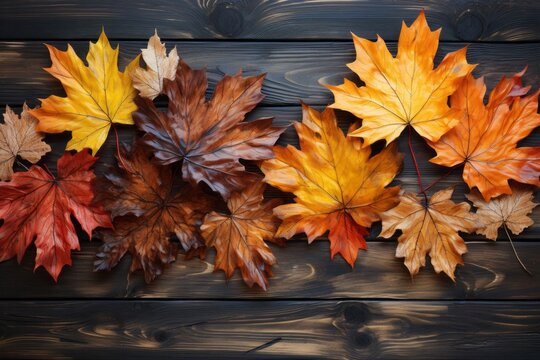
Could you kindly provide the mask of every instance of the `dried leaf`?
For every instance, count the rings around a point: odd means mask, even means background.
[[[470,188],[477,187],[486,201],[501,194],[510,194],[511,190],[507,180],[512,179],[519,182],[540,186],[540,147],[517,147],[518,142],[528,136],[540,123],[540,116],[537,112],[539,92],[525,97],[519,97],[529,90],[521,86],[521,72],[510,79],[503,78],[491,94],[487,106],[483,101],[486,90],[483,78],[475,79],[470,75],[451,97],[451,105],[453,109],[465,111],[458,125],[436,142],[429,143],[438,153],[430,162],[450,167],[464,163],[463,178]]]
[[[359,250],[368,248],[364,237],[372,223],[380,219],[379,214],[398,204],[399,186],[387,188],[401,168],[402,158],[395,143],[370,159],[371,151],[369,147],[363,147],[360,138],[346,137],[338,127],[332,108],[320,113],[304,105],[302,123],[294,123],[300,140],[301,151],[293,147],[274,147],[276,158],[263,162],[261,169],[266,174],[265,181],[281,190],[296,194],[295,203],[279,206],[273,211],[283,222],[276,233],[278,237],[290,238],[297,233],[303,232],[307,234],[309,243],[329,230],[331,255],[340,254],[353,267]]]
[[[228,201],[229,214],[213,212],[207,214],[201,227],[202,234],[206,241],[206,246],[216,248],[215,268],[224,271],[228,279],[232,276],[236,268],[240,269],[243,279],[250,287],[256,284],[265,290],[268,284],[267,278],[272,275],[271,266],[275,264],[276,260],[269,247],[265,244],[264,240],[272,241],[279,221],[272,215],[272,209],[280,201],[270,201],[263,203],[264,183],[254,183],[240,193],[233,193]]]
[[[448,96],[452,94],[465,76],[476,67],[466,62],[466,47],[448,54],[435,70],[433,61],[438,47],[440,30],[430,31],[423,10],[413,24],[409,28],[403,23],[399,39],[397,56],[393,58],[382,38],[378,37],[376,43],[353,35],[357,58],[354,62],[348,65],[366,85],[358,88],[353,82],[346,80],[341,86],[328,86],[335,96],[335,102],[332,107],[348,111],[363,119],[362,127],[349,135],[364,137],[364,147],[384,138],[387,144],[396,139],[407,125],[411,125],[423,138],[436,141],[459,121],[460,111],[450,110],[447,104]]]
[[[204,216],[211,209],[211,202],[206,195],[182,182],[169,165],[161,167],[151,162],[151,155],[139,144],[128,155],[124,155],[119,163],[120,170],[107,173],[104,179],[98,183],[99,199],[111,213],[115,230],[103,230],[96,235],[104,241],[98,252],[94,266],[95,270],[109,270],[116,265],[128,251],[132,254],[131,271],[143,269],[146,281],[150,282],[162,273],[165,265],[176,260],[177,246],[170,238],[176,235],[186,250],[203,242],[198,230]]]
[[[179,60],[176,47],[171,50],[167,57],[165,44],[161,42],[156,30],[155,34],[150,38],[146,49],[142,49],[142,56],[146,64],[146,69],[138,68],[131,74],[133,82],[133,86],[139,91],[140,96],[153,100],[156,97],[162,93],[164,79],[174,80]]]
[[[86,150],[73,155],[67,152],[57,161],[58,176],[54,177],[41,167],[34,165],[28,171],[15,173],[10,182],[0,183],[0,217],[3,221],[0,231],[0,262],[16,256],[19,263],[28,247],[33,241],[37,249],[35,268],[43,266],[56,281],[64,265],[71,265],[70,251],[80,249],[76,230],[70,218],[72,216],[77,220],[87,235],[91,237],[93,229],[97,227],[112,227],[110,217],[100,205],[93,204],[94,194],[92,188],[95,176],[90,167],[97,161]]]
[[[465,243],[458,233],[460,231],[471,233],[476,229],[475,222],[475,214],[470,213],[470,205],[464,202],[456,204],[451,200],[453,189],[448,188],[434,193],[427,205],[422,203],[424,199],[412,193],[405,193],[401,195],[401,200],[398,206],[382,214],[382,230],[380,236],[387,238],[391,237],[397,230],[401,230],[396,251],[396,257],[405,259],[405,263],[412,276],[416,275],[421,267],[425,266],[425,257],[429,254],[434,270],[438,273],[442,271],[448,275],[451,279],[455,280],[454,272],[457,265],[463,265],[462,255],[468,251]]]
[[[42,134],[38,133],[35,128],[37,123],[36,119],[30,115],[28,106],[25,103],[20,117],[10,108],[6,105],[6,111],[4,114],[4,124],[0,124],[0,180],[10,180],[13,174],[13,164],[18,156],[32,163],[35,163],[40,160],[42,156],[51,150],[50,146],[44,142]]]
[[[523,230],[534,223],[532,219],[527,216],[538,205],[532,201],[534,198],[533,191],[529,188],[522,186],[512,186],[512,195],[504,195],[494,198],[487,202],[476,190],[465,196],[479,209],[476,211],[478,227],[476,233],[484,235],[489,239],[493,240],[497,240],[498,231],[501,226],[505,227],[510,230],[516,235],[520,234]]]
[[[91,43],[87,57],[88,68],[69,44],[67,51],[63,52],[50,45],[47,45],[52,61],[52,67],[44,69],[61,82],[68,97],[51,96],[46,99],[41,99],[42,107],[29,112],[39,120],[38,130],[50,133],[72,132],[72,139],[68,142],[66,150],[81,150],[88,147],[95,154],[106,140],[109,130],[113,123],[122,124],[133,124],[131,113],[137,109],[133,101],[136,92],[129,75],[138,65],[139,57],[135,58],[126,68],[123,73],[119,71],[117,65],[119,48],[112,50],[104,31],[96,43]]]
[[[184,179],[194,185],[204,182],[213,190],[221,194],[225,200],[234,192],[240,191],[254,181],[259,180],[259,176],[245,171],[245,167],[238,160],[261,160],[273,157],[271,148],[279,136],[284,131],[284,127],[272,127],[272,119],[264,119],[248,122],[242,122],[246,113],[253,109],[263,96],[260,92],[264,75],[255,77],[226,76],[217,84],[214,95],[210,101],[206,103],[205,96],[207,83],[205,70],[193,70],[186,64],[181,61],[174,81],[165,80],[164,92],[169,98],[168,112],[164,113],[158,110],[151,100],[138,97],[136,101],[139,109],[133,116],[136,124],[145,133],[144,142],[153,149],[156,160],[161,166],[182,161],[182,174]]]

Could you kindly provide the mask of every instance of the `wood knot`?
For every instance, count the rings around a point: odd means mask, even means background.
[[[354,341],[357,346],[362,347],[366,347],[370,345],[373,341],[373,339],[370,333],[366,332],[358,332],[354,337]]]
[[[353,324],[361,324],[365,323],[369,321],[369,309],[365,304],[361,303],[359,304],[349,305],[344,308],[343,313],[344,318],[346,322]]]
[[[154,334],[154,339],[159,343],[163,343],[169,339],[169,335],[166,331],[160,330]]]
[[[217,32],[224,36],[230,37],[234,37],[242,33],[244,24],[244,18],[242,13],[233,2],[221,2],[215,6],[209,16],[210,22]]]
[[[486,25],[485,21],[481,15],[477,13],[470,9],[467,9],[460,14],[457,18],[456,23],[456,34],[459,39],[466,41],[470,41],[479,40],[482,36],[485,30]]]

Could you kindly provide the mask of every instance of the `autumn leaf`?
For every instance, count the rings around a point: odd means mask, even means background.
[[[310,243],[328,231],[332,258],[339,253],[353,267],[359,250],[368,248],[364,237],[372,223],[380,219],[379,214],[398,204],[399,186],[387,188],[401,168],[402,158],[394,144],[372,157],[370,147],[363,147],[360,138],[346,137],[338,127],[333,110],[328,108],[322,114],[303,104],[303,122],[294,124],[300,140],[301,151],[289,145],[285,148],[278,146],[274,147],[275,159],[264,161],[261,168],[265,175],[266,182],[284,191],[296,194],[295,203],[278,206],[273,212],[283,221],[275,236],[290,239],[294,234],[305,232]]]
[[[253,77],[243,77],[239,74],[232,76],[225,76],[217,85],[211,100],[207,102],[205,98],[207,83],[206,70],[193,70],[181,60],[174,81],[165,80],[163,92],[169,97],[167,113],[159,111],[151,100],[138,97],[136,101],[139,109],[133,116],[136,124],[145,134],[144,141],[153,151],[157,162],[162,165],[182,162],[182,174],[184,179],[194,185],[203,182],[227,199],[232,192],[240,191],[254,181],[259,181],[259,176],[245,171],[245,167],[238,160],[260,160],[273,157],[272,146],[285,128],[281,127],[272,127],[272,119],[268,118],[247,122],[242,122],[247,112],[251,111],[262,98],[261,89],[264,75]]]
[[[465,196],[474,204],[474,206],[478,209],[476,213],[478,226],[476,233],[484,235],[489,239],[493,240],[497,240],[498,231],[501,226],[507,231],[510,230],[513,234],[518,235],[526,228],[534,223],[532,219],[528,216],[538,204],[532,201],[534,197],[532,189],[521,186],[513,186],[511,195],[502,195],[487,201],[475,190]]]
[[[54,176],[44,169],[36,165],[32,166],[28,171],[15,173],[10,182],[0,183],[0,218],[4,222],[0,228],[0,262],[16,256],[19,264],[27,248],[33,241],[37,249],[35,268],[43,266],[56,281],[64,265],[71,265],[72,261],[70,255],[71,250],[80,250],[79,241],[71,216],[75,218],[90,238],[95,227],[112,227],[111,221],[109,216],[102,206],[93,204],[94,195],[92,187],[95,177],[91,167],[97,161],[86,150],[73,155],[67,151],[57,162],[58,176]]]
[[[167,57],[165,45],[161,42],[156,30],[154,35],[149,40],[147,48],[142,50],[142,57],[146,64],[146,69],[140,68],[136,68],[132,74],[133,85],[139,92],[140,96],[153,100],[156,97],[163,91],[163,79],[174,80],[179,59],[175,46],[171,51]]]
[[[276,259],[264,240],[273,241],[278,223],[271,210],[280,202],[276,200],[263,202],[264,183],[254,183],[246,188],[243,192],[233,193],[227,203],[231,214],[224,214],[213,211],[206,215],[201,230],[202,235],[205,239],[207,247],[212,247],[216,248],[215,268],[224,271],[227,278],[232,277],[235,269],[239,269],[246,284],[251,287],[254,283],[266,290],[268,283],[267,277],[272,276],[271,267],[276,263]]]
[[[434,58],[437,51],[441,29],[432,32],[429,28],[423,11],[409,28],[403,22],[398,44],[397,56],[393,58],[382,38],[378,37],[376,43],[353,35],[356,52],[356,60],[348,65],[366,85],[358,87],[351,81],[345,80],[344,84],[337,86],[327,86],[335,95],[335,102],[331,107],[348,111],[363,119],[362,127],[348,135],[364,138],[363,147],[385,138],[387,144],[396,139],[407,125],[411,126],[424,138],[435,141],[448,131],[459,121],[460,112],[449,108],[447,104],[448,96],[452,94],[464,77],[474,69],[475,65],[468,64],[466,60],[466,47],[447,54],[438,67],[434,70]]]
[[[437,273],[443,272],[455,281],[455,267],[464,264],[461,255],[467,252],[466,244],[457,231],[471,233],[476,229],[475,222],[475,214],[470,213],[470,205],[464,202],[457,204],[450,200],[454,189],[448,188],[434,193],[427,205],[423,203],[424,199],[412,193],[402,193],[399,205],[381,215],[382,225],[381,237],[389,238],[398,230],[403,231],[398,240],[398,245],[396,251],[396,257],[405,259],[405,264],[412,276],[416,275],[421,267],[425,266],[426,260],[426,254],[430,256],[432,265]]]
[[[131,113],[137,109],[133,101],[136,92],[129,75],[138,65],[139,57],[135,58],[126,68],[123,73],[118,70],[117,64],[119,49],[112,49],[103,31],[97,43],[91,43],[87,57],[88,66],[79,58],[71,46],[64,52],[57,49],[51,45],[47,45],[53,65],[45,70],[62,82],[67,97],[51,96],[46,99],[41,99],[41,107],[29,112],[39,120],[38,130],[50,133],[72,132],[72,139],[68,142],[66,150],[81,150],[89,147],[95,155],[106,139],[110,128],[114,124],[133,124]]]
[[[43,136],[35,130],[37,120],[30,115],[28,106],[25,103],[20,118],[8,105],[4,114],[4,124],[0,124],[0,180],[10,180],[13,174],[13,165],[16,160],[17,156],[30,162],[35,163],[40,160],[42,156],[51,150],[50,146],[43,141]]]
[[[99,198],[113,217],[114,230],[102,230],[96,235],[105,242],[98,251],[94,266],[95,270],[109,270],[117,264],[129,250],[132,259],[130,271],[143,270],[146,282],[150,282],[162,273],[164,266],[176,259],[178,249],[176,244],[170,240],[176,235],[186,250],[204,243],[198,231],[204,216],[211,208],[212,201],[206,195],[182,182],[170,166],[159,166],[151,162],[151,154],[139,144],[128,154],[123,156],[119,163],[119,170],[109,172],[98,182]]]
[[[521,98],[529,90],[521,86],[521,72],[510,79],[503,78],[490,95],[486,106],[483,100],[486,90],[483,78],[476,79],[469,75],[451,98],[451,107],[456,110],[464,110],[462,118],[456,127],[446,134],[437,142],[429,142],[430,146],[437,151],[437,156],[429,161],[437,164],[450,167],[464,164],[463,178],[470,188],[477,187],[486,201],[501,194],[511,194],[511,189],[507,181],[511,179],[519,182],[540,186],[540,147],[517,147],[518,142],[528,136],[540,123],[540,116],[537,112],[539,92]]]

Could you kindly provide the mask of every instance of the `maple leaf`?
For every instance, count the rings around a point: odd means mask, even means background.
[[[352,34],[356,51],[356,60],[348,65],[366,85],[358,87],[351,81],[345,80],[344,84],[337,86],[327,86],[335,95],[335,102],[331,107],[348,111],[363,119],[362,127],[348,135],[364,137],[364,147],[384,138],[387,144],[396,139],[407,125],[411,126],[424,138],[436,141],[459,121],[459,112],[448,108],[447,97],[453,93],[463,78],[474,69],[475,65],[468,64],[466,60],[466,47],[448,54],[435,70],[433,61],[438,47],[440,30],[430,31],[423,11],[409,28],[403,22],[398,44],[397,56],[393,58],[382,38],[378,37],[375,43]]]
[[[105,242],[99,250],[94,265],[95,270],[109,270],[116,265],[128,251],[132,254],[131,271],[143,269],[146,282],[150,282],[162,273],[164,266],[176,259],[178,247],[171,239],[175,235],[186,250],[203,243],[198,230],[204,216],[211,208],[212,202],[206,195],[182,182],[170,166],[159,166],[151,162],[151,154],[139,144],[119,161],[120,170],[107,173],[98,183],[99,199],[111,213],[115,230],[102,230],[96,235]]]
[[[35,163],[40,160],[42,156],[51,150],[50,146],[43,141],[43,136],[35,130],[37,120],[30,115],[28,106],[24,103],[22,112],[20,118],[8,105],[4,114],[4,124],[0,124],[0,180],[10,180],[13,174],[13,164],[18,156],[32,163]]]
[[[88,68],[68,43],[68,51],[61,51],[50,45],[46,45],[50,53],[53,66],[44,69],[61,82],[68,97],[51,96],[46,99],[40,99],[42,107],[30,111],[39,121],[37,130],[50,133],[72,132],[72,139],[68,142],[66,150],[81,150],[89,147],[94,155],[106,140],[109,130],[113,123],[122,124],[133,124],[131,113],[137,109],[133,101],[136,92],[129,75],[139,64],[138,56],[128,65],[123,73],[118,70],[117,64],[119,49],[112,49],[104,32],[102,32],[97,43],[90,43],[89,51],[87,56]]]
[[[504,78],[492,92],[486,106],[483,101],[486,90],[483,78],[476,79],[470,74],[451,98],[452,109],[464,110],[461,120],[456,127],[446,134],[437,142],[428,142],[431,147],[436,150],[437,156],[429,160],[434,163],[450,167],[464,164],[463,178],[470,188],[477,187],[486,201],[501,194],[510,194],[511,190],[507,180],[511,179],[523,183],[540,186],[540,147],[517,147],[517,143],[530,134],[533,129],[540,125],[540,116],[537,112],[538,106],[538,92],[522,98],[528,89],[521,86],[521,72],[510,79]]]
[[[273,212],[283,221],[278,230],[276,236],[288,239],[299,232],[307,233],[309,243],[329,230],[330,249],[332,258],[338,253],[353,267],[359,250],[368,248],[364,238],[372,223],[379,220],[379,213],[387,210],[398,204],[399,186],[385,188],[394,178],[401,168],[402,155],[397,152],[397,147],[394,143],[370,159],[371,151],[369,147],[362,147],[360,138],[346,137],[338,127],[333,110],[328,108],[322,114],[303,104],[303,122],[294,124],[299,137],[301,150],[289,145],[285,148],[274,146],[275,159],[264,161],[261,168],[266,176],[264,180],[273,186],[296,195],[295,203],[278,206]]]
[[[498,230],[502,225],[507,232],[509,230],[516,235],[520,234],[523,230],[534,223],[532,219],[527,216],[538,205],[532,201],[534,197],[532,189],[522,186],[513,186],[511,195],[502,195],[487,201],[475,190],[466,196],[474,205],[478,209],[476,213],[478,227],[476,233],[484,235],[489,239],[497,240]]]
[[[71,265],[70,251],[80,249],[77,233],[70,217],[73,216],[79,223],[84,231],[91,237],[93,229],[97,227],[112,227],[110,217],[100,204],[93,204],[94,196],[92,187],[95,177],[91,167],[97,159],[91,156],[86,150],[73,155],[67,151],[57,162],[58,176],[54,177],[47,171],[34,164],[28,171],[15,173],[10,182],[0,183],[0,217],[3,221],[0,231],[0,262],[16,256],[19,264],[29,244],[34,242],[37,249],[35,261],[35,268],[43,266],[56,281],[64,265]]]
[[[207,247],[212,247],[216,248],[215,268],[224,271],[228,279],[232,276],[236,268],[239,268],[245,283],[251,287],[254,283],[266,290],[268,282],[267,278],[272,275],[271,266],[276,263],[276,259],[264,240],[272,241],[279,221],[274,217],[272,210],[280,201],[276,199],[263,203],[263,194],[265,187],[264,183],[260,182],[249,185],[243,192],[233,193],[227,203],[230,214],[217,213],[213,211],[206,215],[201,230],[202,235],[205,239]]]
[[[405,259],[405,264],[412,276],[416,275],[421,267],[425,266],[425,257],[429,254],[434,270],[438,273],[442,271],[455,281],[455,269],[458,264],[464,264],[461,255],[468,251],[465,243],[458,233],[460,231],[470,233],[476,229],[475,222],[475,214],[470,213],[470,205],[464,202],[457,204],[450,200],[454,189],[448,188],[434,193],[427,205],[422,203],[423,199],[412,193],[402,193],[399,205],[381,215],[382,225],[381,237],[389,238],[398,230],[403,231],[398,240],[398,245],[396,251],[396,257]]]
[[[142,49],[142,56],[146,64],[146,69],[140,68],[136,68],[132,75],[133,85],[139,92],[140,96],[153,100],[156,97],[162,92],[164,79],[174,80],[179,59],[175,46],[171,51],[167,57],[165,44],[161,43],[156,29],[155,34],[150,38],[146,49]]]
[[[220,193],[226,200],[232,192],[240,191],[250,183],[259,180],[259,175],[246,172],[239,159],[252,160],[260,160],[273,157],[272,146],[285,128],[281,127],[272,127],[272,118],[242,122],[246,113],[253,109],[263,97],[260,91],[264,75],[253,77],[243,77],[239,74],[232,76],[225,76],[217,85],[211,100],[206,103],[205,96],[207,82],[205,70],[193,70],[181,60],[174,81],[165,80],[163,92],[169,97],[168,113],[164,113],[158,110],[152,101],[139,97],[136,100],[139,110],[133,114],[136,125],[146,133],[143,138],[144,142],[153,149],[156,161],[163,165],[182,161],[182,177],[194,185],[203,181],[213,190]]]

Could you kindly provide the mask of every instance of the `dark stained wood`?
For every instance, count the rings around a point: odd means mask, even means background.
[[[135,273],[128,277],[129,259],[125,259],[117,268],[108,273],[92,273],[92,267],[99,241],[82,241],[82,251],[73,253],[73,266],[64,268],[57,285],[42,268],[33,273],[34,251],[29,251],[20,267],[14,259],[0,264],[0,298],[22,299],[55,298],[123,298],[232,299],[236,298],[287,299],[373,298],[394,299],[517,299],[540,300],[540,290],[537,278],[540,274],[540,243],[521,241],[515,244],[528,268],[535,276],[531,277],[522,270],[515,258],[508,242],[469,242],[469,253],[464,256],[465,265],[457,269],[456,284],[445,276],[435,274],[430,266],[422,270],[415,278],[411,278],[401,259],[395,259],[395,241],[369,242],[369,251],[360,253],[354,269],[350,268],[341,257],[337,256],[334,261],[329,260],[329,242],[321,240],[309,245],[305,239],[289,241],[285,248],[271,246],[278,260],[267,293],[257,288],[249,289],[237,274],[227,282],[222,272],[213,273],[213,250],[205,261],[194,259],[186,262],[181,254],[177,261],[165,270],[164,274],[150,285],[145,284],[141,273]]]
[[[330,92],[320,84],[341,84],[344,76],[357,81],[357,77],[345,65],[355,59],[353,41],[340,43],[330,42],[187,42],[182,42],[169,42],[169,46],[176,45],[181,55],[191,66],[197,68],[208,67],[211,89],[224,74],[235,74],[241,67],[246,75],[268,73],[263,89],[266,96],[262,103],[276,105],[297,105],[301,99],[309,104],[329,104],[334,100]],[[36,99],[63,93],[60,83],[41,68],[51,66],[48,52],[41,42],[0,42],[0,104],[22,105],[25,100],[32,104],[36,104]],[[536,44],[470,44],[468,58],[470,63],[479,63],[475,73],[486,77],[490,88],[504,75],[510,75],[530,65],[525,81],[529,84],[540,84],[540,47]],[[139,41],[122,42],[120,44],[122,64],[135,56],[147,43]],[[437,61],[450,52],[467,45],[463,43],[441,44]],[[79,55],[84,58],[88,50],[88,44],[85,40],[72,42]],[[51,42],[62,49],[66,48],[66,42]],[[395,53],[395,42],[388,46]]]
[[[10,358],[38,359],[77,358],[128,358],[132,359],[161,358],[249,358],[318,359],[322,358],[343,359],[470,359],[479,356],[490,359],[507,359],[511,358],[536,359],[540,348],[540,302],[436,302],[414,301],[401,302],[389,301],[273,301],[269,302],[237,301],[224,302],[178,301],[44,301],[4,302],[0,314],[0,346],[3,356]]]
[[[149,37],[157,27],[163,38],[180,39],[349,39],[350,30],[364,37],[374,38],[376,33],[389,40],[397,40],[402,20],[411,23],[421,9],[425,9],[432,29],[443,27],[442,40],[486,41],[540,41],[540,28],[537,21],[540,16],[540,3],[532,0],[523,1],[485,0],[470,1],[438,0],[420,1],[410,0],[348,1],[292,0],[278,1],[270,0],[208,1],[174,0],[142,1],[117,0],[113,2],[106,0],[85,1],[81,0],[70,1],[64,0],[47,1],[31,0],[22,4],[12,1],[3,1],[0,5],[0,39],[88,39],[103,26],[113,38],[142,39]]]

